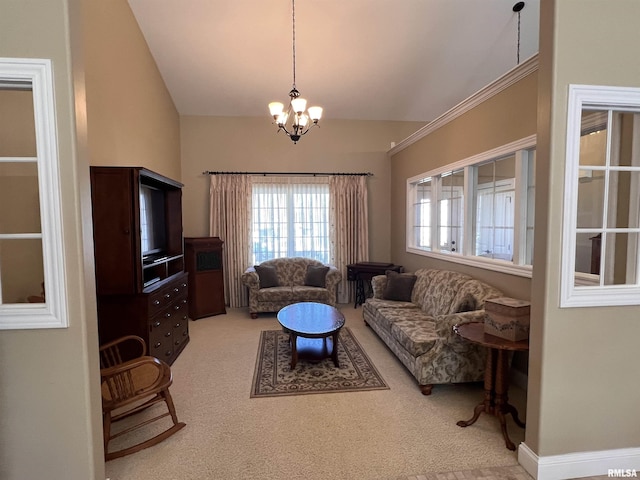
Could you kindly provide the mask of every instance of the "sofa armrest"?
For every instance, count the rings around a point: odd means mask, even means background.
[[[447,315],[436,316],[435,321],[436,333],[438,337],[444,339],[448,342],[461,340],[454,331],[453,328],[456,325],[460,325],[475,322],[484,322],[485,315],[486,315],[484,310],[475,310],[477,311],[472,311]]]
[[[250,267],[242,274],[241,278],[242,282],[251,290],[255,290],[256,291],[260,289],[259,277],[254,267]]]
[[[326,275],[325,280],[325,285],[327,289],[334,292],[337,286],[342,280],[342,274],[335,266],[329,265],[325,266],[329,266],[329,270]]]
[[[387,284],[387,275],[379,275],[372,277],[371,282],[373,293],[373,298],[383,299],[383,294]]]

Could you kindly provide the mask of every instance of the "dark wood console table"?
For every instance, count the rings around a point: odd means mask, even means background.
[[[516,424],[521,428],[525,428],[525,423],[520,420],[516,408],[508,402],[509,370],[509,353],[517,351],[527,351],[529,347],[528,339],[515,342],[484,333],[484,323],[477,322],[460,325],[455,325],[454,330],[459,336],[466,340],[483,346],[489,349],[486,362],[484,384],[484,401],[475,407],[473,416],[470,420],[457,422],[457,426],[464,427],[473,425],[482,413],[494,414],[499,419],[506,446],[509,450],[515,450],[515,446],[509,437],[507,432],[505,414],[511,414]]]
[[[392,263],[376,262],[360,262],[347,265],[347,281],[355,281],[355,299],[354,308],[356,308],[364,303],[366,299],[372,293],[371,282],[372,277],[379,275],[384,275],[387,270],[399,272],[403,272],[403,267]]]

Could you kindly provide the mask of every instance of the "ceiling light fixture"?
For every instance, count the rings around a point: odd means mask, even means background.
[[[273,102],[269,103],[269,109],[274,121],[278,127],[278,131],[282,130],[290,137],[294,144],[314,126],[318,125],[323,109],[318,106],[313,106],[308,108],[308,113],[305,113],[307,100],[300,97],[300,93],[296,87],[296,66],[295,29],[295,0],[292,0],[293,64],[293,85],[289,95],[290,99],[289,106],[285,112],[283,103],[277,102]]]

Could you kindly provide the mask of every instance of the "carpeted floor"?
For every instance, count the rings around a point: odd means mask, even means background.
[[[482,385],[476,384],[435,386],[432,396],[423,396],[413,378],[381,341],[362,321],[362,310],[345,304],[340,308],[346,318],[346,324],[389,386],[389,390],[290,396],[252,399],[250,393],[261,331],[280,329],[274,314],[251,319],[245,309],[229,309],[227,314],[190,322],[191,342],[172,367],[174,382],[171,390],[180,421],[186,422],[186,427],[159,445],[107,463],[107,476],[112,480],[155,480],[159,478],[205,480],[231,480],[250,479],[361,480],[420,479],[428,474],[440,472],[456,472],[517,465],[517,454],[506,449],[495,418],[484,415],[471,427],[459,428],[456,421],[470,418],[474,407],[483,397]],[[514,388],[509,396],[524,418],[525,394]],[[509,421],[509,434],[516,445],[524,440],[524,431]]]
[[[339,332],[338,349],[338,359],[339,367],[335,367],[332,358],[327,358],[314,362],[301,360],[292,371],[290,367],[291,359],[291,349],[289,335],[280,330],[269,330],[261,332],[251,393],[251,398],[276,396],[327,393],[340,393],[387,389],[387,385],[360,345],[350,329],[345,327]],[[322,345],[323,340],[299,338],[297,344],[313,342],[318,345]],[[327,340],[331,352],[331,338]]]

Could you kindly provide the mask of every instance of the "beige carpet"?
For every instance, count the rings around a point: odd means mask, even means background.
[[[506,449],[496,419],[485,414],[471,427],[459,428],[456,421],[470,418],[474,406],[482,400],[482,385],[436,386],[431,396],[422,396],[413,378],[379,339],[362,321],[362,310],[344,304],[341,309],[350,328],[389,386],[388,390],[250,399],[250,393],[260,331],[280,328],[274,315],[264,315],[252,321],[245,309],[230,309],[228,314],[190,322],[191,342],[173,365],[174,383],[171,389],[179,418],[188,425],[163,443],[130,456],[107,462],[107,475],[111,480],[204,479],[252,479],[275,480],[289,479],[326,480],[334,479],[385,480],[424,475],[431,472],[447,472],[517,465],[517,454]],[[512,389],[511,399],[525,418],[524,392]],[[516,445],[524,440],[524,432],[509,420],[509,432]]]

